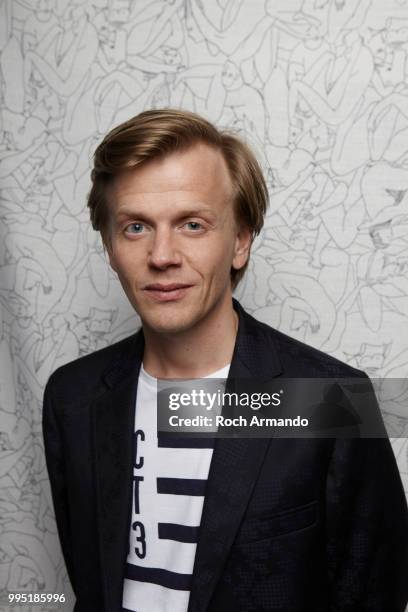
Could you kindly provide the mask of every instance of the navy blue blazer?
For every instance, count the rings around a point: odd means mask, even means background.
[[[389,439],[236,439],[216,439],[208,480],[197,548],[188,612],[403,612],[408,599],[408,511],[399,473]],[[120,612],[131,515],[132,471],[132,438],[138,375],[143,355],[143,335],[142,330],[127,339],[59,368],[49,379],[45,392],[43,418],[45,452],[60,539],[67,569],[76,597],[75,612]],[[239,325],[229,378],[365,376],[360,372],[255,320],[234,300],[239,316]]]

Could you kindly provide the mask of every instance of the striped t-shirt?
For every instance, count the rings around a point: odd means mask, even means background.
[[[198,533],[203,507],[205,488],[212,456],[214,439],[192,438],[157,438],[157,379],[149,375],[142,366],[139,377],[136,403],[134,441],[132,514],[123,592],[123,610],[135,612],[187,612]],[[211,378],[227,378],[229,369],[228,365],[207,377]]]

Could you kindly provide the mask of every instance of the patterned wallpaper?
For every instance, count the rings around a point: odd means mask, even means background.
[[[132,333],[138,323],[106,261],[99,236],[91,230],[85,205],[91,159],[96,143],[114,125],[149,107],[175,106],[195,110],[221,126],[236,129],[255,149],[264,167],[272,199],[264,230],[254,246],[249,271],[235,293],[254,316],[377,377],[406,378],[408,367],[408,233],[408,0],[19,0],[0,0],[1,158],[0,275],[0,611],[10,589],[70,593],[60,552],[42,448],[41,407],[44,384],[54,368]],[[407,439],[408,419],[399,402],[385,418],[395,435],[393,445],[405,487],[408,493]],[[406,383],[401,380],[400,393],[407,395]]]

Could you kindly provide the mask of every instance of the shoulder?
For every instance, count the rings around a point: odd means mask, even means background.
[[[336,376],[365,377],[367,375],[362,371],[349,365],[335,357],[318,349],[293,338],[277,330],[270,328],[275,343],[279,348],[280,357],[284,365],[290,366],[295,362],[303,371],[308,370],[313,370],[314,375],[321,373],[330,374]]]
[[[52,390],[54,395],[66,396],[73,395],[80,389],[82,395],[89,393],[92,395],[101,385],[101,381],[111,372],[117,370],[125,370],[127,365],[135,363],[130,357],[135,354],[135,350],[140,334],[136,333],[124,339],[109,346],[74,360],[60,367],[51,374],[46,386],[46,392]]]
[[[333,356],[294,338],[278,330],[263,322],[259,321],[247,313],[244,314],[248,322],[250,322],[250,326],[267,339],[271,349],[275,351],[277,357],[281,364],[282,370],[286,376],[307,377],[311,376],[318,377],[334,376],[339,377],[367,377],[364,372],[347,364]]]

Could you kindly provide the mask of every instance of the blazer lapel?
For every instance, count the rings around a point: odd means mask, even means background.
[[[217,438],[210,467],[195,560],[192,586],[189,603],[188,612],[204,612],[207,608],[220,576],[249,500],[270,441],[269,439]],[[245,378],[269,379],[282,373],[280,363],[275,347],[268,342],[262,332],[262,325],[246,313],[234,299],[234,306],[239,316],[239,325],[236,344],[231,364],[227,385],[234,379]]]
[[[108,389],[94,403],[92,408],[94,440],[95,473],[97,490],[97,516],[99,537],[101,568],[105,593],[106,609],[110,612],[117,612],[121,608],[124,572],[128,546],[129,528],[131,517],[132,474],[133,470],[132,444],[138,376],[143,354],[143,333],[139,331],[129,349],[104,375],[104,382]]]

